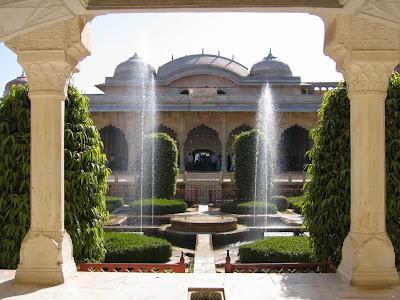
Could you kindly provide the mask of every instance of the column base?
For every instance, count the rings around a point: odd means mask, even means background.
[[[20,254],[20,262],[16,272],[15,279],[17,283],[25,283],[45,285],[56,285],[61,284],[76,274],[77,270],[72,254],[72,243],[69,234],[65,230],[62,232],[37,232],[29,231],[22,243]]]
[[[395,256],[392,244],[386,232],[373,234],[367,233],[358,233],[350,232],[344,242],[342,250],[342,261],[337,271],[338,275],[343,279],[350,282],[354,285],[365,286],[390,286],[399,284],[399,276],[395,264]]]

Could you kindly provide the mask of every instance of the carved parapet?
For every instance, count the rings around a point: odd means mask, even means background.
[[[394,68],[400,62],[400,30],[383,24],[360,18],[350,15],[331,15],[327,16],[322,16],[325,24],[325,40],[324,53],[336,61],[338,71],[342,73],[346,79],[349,92],[360,91],[380,91],[385,92],[387,89],[388,79]]]
[[[80,61],[90,54],[90,23],[80,17],[76,17],[73,19],[64,21],[48,26],[46,26],[26,34],[14,38],[6,42],[6,46],[18,54],[18,61],[23,67],[28,78],[31,92],[44,91],[56,91],[65,93],[70,78],[73,72],[79,71],[79,65]]]

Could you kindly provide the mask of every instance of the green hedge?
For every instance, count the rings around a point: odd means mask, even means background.
[[[293,209],[295,213],[299,214],[303,214],[303,208],[304,202],[294,202],[293,204],[292,202]]]
[[[265,202],[259,201],[247,201],[243,202],[235,202],[227,204],[221,206],[220,210],[225,213],[240,214],[254,214],[254,204],[255,206],[255,213],[258,214],[266,214],[266,207]],[[273,204],[269,203],[268,204],[267,214],[276,214],[277,212],[277,206]]]
[[[142,213],[145,215],[151,215],[153,211],[154,215],[161,215],[179,213],[186,212],[187,204],[184,202],[176,200],[160,199],[144,199],[142,203]],[[141,200],[134,200],[130,205],[131,210],[133,214],[140,214],[140,210]]]
[[[144,149],[143,158],[146,163],[140,182],[143,184],[142,189],[144,198],[152,198],[150,197],[171,199],[175,194],[179,169],[177,160],[178,158],[178,150],[175,141],[166,133],[147,134],[144,138],[143,145]]]
[[[313,262],[313,250],[310,244],[308,237],[301,237],[296,236],[292,237],[272,237],[264,240],[260,240],[250,244],[239,246],[239,257],[241,262],[246,263],[273,263],[277,262],[281,263],[302,262]]]
[[[106,206],[106,210],[109,212],[111,212],[115,210],[115,206],[113,204],[107,203]]]
[[[233,145],[235,160],[234,179],[241,196],[245,200],[252,201],[256,199],[261,200],[268,199],[273,188],[273,159],[272,148],[268,139],[260,130],[255,130],[243,132],[236,136]],[[257,181],[257,189],[255,186],[255,181]]]
[[[110,204],[114,205],[115,208],[119,208],[123,207],[124,202],[123,199],[124,198],[116,197],[106,196],[106,204]]]
[[[105,235],[105,246],[107,251],[104,262],[109,263],[163,263],[168,261],[172,254],[172,246],[168,241],[158,238],[145,236],[134,233],[106,232]]]
[[[269,203],[274,204],[277,206],[278,211],[282,212],[287,210],[288,206],[288,202],[286,197],[284,196],[273,196],[269,199]]]
[[[291,197],[287,198],[288,203],[288,207],[289,209],[293,209],[294,207],[293,208],[293,203],[297,202],[301,202],[301,203],[305,201],[305,197],[303,196],[298,196],[294,197]]]

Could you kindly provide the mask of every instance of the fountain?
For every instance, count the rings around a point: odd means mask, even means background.
[[[155,150],[154,143],[149,153],[145,147],[145,135],[154,132],[156,127],[156,100],[154,78],[155,72],[153,68],[147,64],[136,54],[125,63],[135,66],[129,70],[136,70],[129,74],[131,77],[131,82],[135,88],[132,93],[132,104],[137,111],[137,118],[132,118],[132,124],[130,127],[133,132],[130,134],[139,133],[135,140],[139,141],[140,147],[136,152],[130,151],[129,161],[133,162],[139,162],[136,166],[139,179],[139,198],[141,203],[140,218],[140,232],[143,232],[143,209],[142,211],[143,200],[149,198],[154,199],[154,162]],[[154,221],[152,212],[151,219],[152,224]]]
[[[259,151],[259,145],[262,141],[260,136],[258,136],[256,148],[257,149],[256,160],[256,173],[254,181],[255,187],[255,200],[257,200],[257,196],[261,195],[262,199],[265,199],[266,213],[267,211],[268,199],[271,194],[269,183],[273,176],[273,171],[274,161],[273,157],[276,147],[276,119],[274,105],[274,99],[271,87],[270,87],[268,83],[263,86],[258,103],[256,126],[261,132],[264,135],[266,144],[264,151]],[[265,221],[265,230],[268,226],[268,219],[266,216]],[[255,206],[254,207],[254,218],[256,217]],[[261,171],[263,174],[256,174]],[[264,189],[261,191],[258,189]]]

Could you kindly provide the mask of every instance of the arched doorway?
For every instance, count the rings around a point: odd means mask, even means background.
[[[219,139],[219,134],[213,129],[203,124],[193,129],[188,133],[187,138],[185,142],[185,153],[186,157],[191,152],[194,158],[193,167],[193,171],[217,171],[215,159],[220,159],[221,153],[221,143]]]
[[[276,157],[278,167],[278,171],[285,172],[302,172],[305,164],[308,163],[308,159],[305,154],[311,147],[312,142],[309,137],[309,132],[304,128],[298,125],[294,125],[283,132],[279,144],[279,150]]]
[[[107,156],[109,167],[113,171],[127,171],[128,167],[128,144],[125,138],[124,132],[118,128],[111,125],[108,125],[100,130],[100,134],[104,145],[104,152]]]
[[[232,154],[233,148],[233,143],[236,135],[238,135],[243,132],[252,130],[252,127],[248,125],[244,124],[236,128],[229,133],[229,137],[227,142],[226,145],[226,153],[228,154]]]

